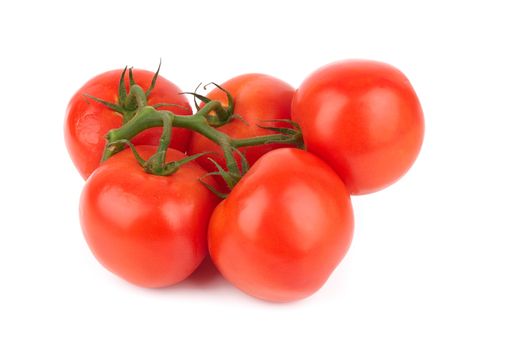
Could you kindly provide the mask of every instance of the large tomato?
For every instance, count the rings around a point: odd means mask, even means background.
[[[243,120],[235,119],[217,129],[235,138],[248,138],[270,134],[275,132],[259,128],[258,124],[265,126],[276,126],[271,123],[264,123],[263,120],[284,119],[289,119],[291,115],[291,103],[295,90],[288,84],[276,78],[261,74],[245,74],[224,82],[221,87],[228,91],[234,98],[234,114],[241,116]],[[214,152],[209,156],[219,163],[222,167],[226,166],[222,150],[219,146],[202,135],[194,133],[190,142],[189,153],[194,154],[210,151]],[[245,154],[250,165],[265,153],[282,146],[277,144],[268,144],[264,145],[254,146],[239,149]],[[227,96],[222,90],[215,88],[206,96],[211,99],[221,101],[226,107],[227,103]],[[202,157],[197,160],[199,164],[209,171],[216,170],[215,166],[206,157]]]
[[[268,153],[260,158],[235,187],[228,197],[218,205],[212,216],[209,227],[209,246],[211,258],[221,273],[236,286],[250,295],[267,300],[280,302],[297,300],[309,296],[322,286],[348,250],[352,238],[353,226],[353,213],[351,203],[344,184],[334,171],[316,156],[301,150],[290,148],[282,148]]]
[[[99,166],[105,144],[105,135],[111,129],[120,127],[123,122],[122,116],[104,105],[85,96],[87,94],[117,105],[119,82],[122,71],[114,70],[98,75],[90,80],[76,92],[70,101],[66,112],[65,129],[65,141],[72,160],[80,173],[85,179]],[[148,102],[151,106],[160,103],[171,103],[179,106],[166,106],[158,108],[168,110],[179,115],[188,115],[192,113],[190,106],[185,96],[180,94],[180,89],[165,78],[158,76],[155,87],[149,96]],[[131,141],[135,144],[146,144],[157,145],[163,128],[152,128],[141,133]],[[175,128],[172,137],[171,147],[185,152],[191,133],[184,129]],[[134,81],[146,91],[149,87],[155,73],[145,70],[133,69]],[[129,80],[126,76],[126,84],[129,90]]]
[[[87,242],[97,259],[110,271],[130,282],[145,287],[162,287],[174,284],[182,280],[194,271],[207,254],[207,227],[209,219],[218,199],[197,180],[206,173],[203,169],[193,162],[185,164],[172,176],[159,176],[148,174],[138,164],[130,150],[126,149],[103,163],[87,180],[81,197],[80,210],[80,221]],[[153,146],[138,146],[137,151],[145,158],[150,157],[157,149]],[[176,150],[169,149],[167,155],[167,161],[180,160],[185,155]]]
[[[301,84],[294,97],[292,109],[292,119],[300,123],[307,149],[320,157],[333,167],[342,178],[351,194],[365,194],[379,190],[398,180],[413,164],[421,148],[424,132],[424,124],[423,113],[417,95],[405,75],[395,68],[387,64],[372,61],[356,60],[347,60],[327,65],[314,72]]]

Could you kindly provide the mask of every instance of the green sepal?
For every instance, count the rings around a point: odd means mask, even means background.
[[[263,119],[259,121],[261,122],[274,123],[279,123],[277,122],[283,123],[290,124],[292,127],[300,130],[300,125],[296,122],[290,119]]]
[[[165,159],[165,152],[159,152],[151,156],[145,164],[144,167],[146,171],[155,175],[168,176],[173,174],[180,169],[181,166],[194,160],[202,156],[209,154],[214,152],[204,152],[186,157],[180,160],[171,162],[164,164],[154,164],[158,163],[158,159]],[[158,167],[155,165],[160,165]]]
[[[216,175],[220,175],[223,178],[227,185],[229,189],[232,189],[235,185],[238,180],[237,178],[233,176],[230,172],[226,171],[218,162],[211,158],[208,158],[214,165],[217,169],[218,170],[218,174]]]
[[[295,129],[285,128],[273,127],[263,126],[259,124],[257,124],[258,127],[266,130],[275,131],[275,132],[287,135],[293,135],[297,134],[297,131]]]
[[[82,95],[99,103],[100,103],[114,111],[118,112],[119,113],[124,114],[124,109],[120,106],[104,100],[88,94],[86,94]]]
[[[194,103],[197,109],[200,110],[200,108],[197,103],[196,98],[197,98],[202,101],[202,102],[207,103],[211,101],[212,100],[202,95],[195,92],[183,92],[179,94],[185,94],[192,95],[194,98]]]
[[[217,196],[222,199],[225,199],[227,196],[227,194],[221,192],[216,189],[211,185],[205,182],[203,179],[209,176],[214,175],[219,175],[219,173],[217,172],[211,172],[213,173],[208,173],[204,175],[199,178],[199,182],[203,185],[210,191]]]
[[[106,149],[113,145],[121,144],[125,144],[126,145],[130,148],[135,158],[140,165],[140,166],[145,167],[147,162],[142,158],[138,152],[135,147],[130,141],[125,139],[120,139],[122,140],[117,140],[109,143],[106,145]]]
[[[118,96],[118,101],[120,106],[123,106],[126,98],[127,97],[127,93],[125,83],[125,75],[128,68],[126,65],[123,71],[122,70],[121,76],[119,81]]]
[[[260,120],[260,123],[282,123],[289,124],[292,128],[280,127],[276,127],[264,126],[258,123],[257,126],[263,129],[270,130],[278,133],[284,136],[284,142],[292,142],[300,149],[306,149],[300,125],[296,122],[289,119],[270,119],[266,120]]]
[[[177,107],[184,110],[190,111],[192,110],[187,107],[179,104],[169,103],[158,103],[151,106],[152,107],[156,109],[160,108],[161,107]]]
[[[241,164],[241,175],[244,175],[249,169],[249,164],[246,157],[243,152],[242,153],[239,149],[232,147],[233,150],[240,156]]]
[[[201,109],[198,103],[197,104],[197,99],[194,93],[193,95],[193,97],[194,105],[197,111],[199,111]],[[198,84],[194,91],[195,94],[197,92],[199,88],[202,84],[202,82]]]
[[[251,125],[250,124],[245,118],[240,115],[236,114],[232,114],[230,118],[231,120],[236,119],[240,121],[247,126]]]
[[[154,75],[150,85],[147,91],[145,93],[147,98],[150,94],[154,88],[156,84],[157,79],[159,74],[162,62],[162,59],[160,59],[158,67],[156,72]]]
[[[224,92],[227,96],[228,104],[228,106],[226,110],[228,117],[231,117],[233,115],[234,107],[234,99],[230,92],[225,89],[221,86],[213,82],[210,82],[204,86],[205,91],[207,87],[207,86],[212,85]]]
[[[209,151],[207,152],[203,152],[186,157],[176,162],[180,165],[178,166],[180,166],[197,159],[205,155],[208,155],[213,153],[215,152]]]
[[[128,73],[130,84],[130,86],[136,85],[136,84],[133,77],[133,67],[130,67]]]

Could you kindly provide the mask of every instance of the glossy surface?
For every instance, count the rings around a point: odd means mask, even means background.
[[[117,104],[118,98],[118,86],[122,70],[114,70],[99,75],[93,78],[77,91],[70,101],[66,112],[65,129],[64,127],[66,145],[72,160],[81,175],[85,179],[99,166],[105,144],[105,136],[108,131],[122,125],[122,118],[120,114],[111,110],[107,107],[84,96],[86,94]],[[158,103],[172,103],[180,106],[162,107],[158,109],[168,110],[180,115],[188,115],[192,113],[191,109],[185,96],[179,95],[180,89],[175,85],[159,75],[154,89],[150,95],[148,102],[151,106]],[[157,145],[161,134],[161,128],[152,128],[143,132],[135,137],[132,141],[135,145],[146,144]],[[190,132],[184,129],[174,128],[170,147],[183,151],[186,151],[190,136]],[[134,81],[145,90],[149,87],[154,73],[149,71],[133,69]],[[129,84],[127,77],[125,82]]]
[[[81,197],[80,208],[80,221],[87,242],[97,259],[110,271],[132,283],[146,287],[162,287],[174,284],[184,279],[196,269],[207,253],[206,231],[210,215],[219,200],[197,180],[205,173],[199,166],[192,162],[185,164],[173,175],[165,177],[146,174],[137,162],[128,148],[106,161],[88,178]],[[150,157],[156,149],[152,146],[138,146],[137,148],[143,157]],[[184,156],[181,152],[169,149],[168,156],[169,161],[180,159]]]
[[[245,74],[226,81],[221,86],[233,95],[235,103],[234,113],[241,116],[245,122],[235,119],[217,129],[235,138],[247,138],[275,133],[270,131],[259,128],[257,124],[268,126],[276,126],[276,123],[261,123],[261,120],[282,119],[289,119],[291,115],[291,103],[295,90],[288,84],[276,78],[261,74]],[[210,140],[198,134],[194,133],[190,142],[189,153],[194,154],[209,151],[216,152],[209,156],[217,161],[221,166],[225,167],[225,162],[221,148]],[[276,144],[245,147],[240,149],[245,155],[249,163],[253,164],[260,156],[272,150],[283,146]],[[206,96],[211,99],[221,101],[226,107],[227,103],[227,95],[218,89],[214,89]],[[216,171],[215,167],[205,156],[196,161],[208,171]],[[290,126],[285,124],[279,126]]]
[[[307,78],[300,86],[294,98],[292,110],[292,118],[301,124],[307,149],[320,157],[336,170],[343,180],[351,194],[364,194],[373,192],[388,186],[400,178],[409,169],[416,159],[422,144],[424,132],[423,112],[415,92],[408,80],[398,69],[386,64],[372,61],[346,60],[322,67]]]
[[[343,183],[331,168],[315,156],[300,150],[287,148],[272,151],[261,157],[214,212],[209,225],[209,248],[212,259],[224,277],[246,293],[265,300],[281,302],[297,300],[309,296],[322,286],[348,250],[353,234],[353,213],[351,203]]]

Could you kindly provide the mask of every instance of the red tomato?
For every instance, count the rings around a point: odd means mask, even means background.
[[[271,134],[275,132],[259,128],[257,124],[268,126],[276,126],[271,123],[261,123],[262,120],[283,119],[290,119],[291,113],[291,103],[295,90],[288,84],[276,78],[261,74],[245,74],[227,81],[220,86],[227,90],[234,97],[234,114],[240,115],[244,120],[235,119],[217,129],[235,138],[248,138]],[[209,156],[225,168],[226,166],[222,150],[218,145],[201,135],[194,133],[189,145],[189,154],[196,154],[209,151],[215,152]],[[258,145],[239,149],[245,154],[250,165],[265,153],[282,146],[277,144]],[[221,101],[226,107],[227,103],[227,95],[222,91],[216,88],[206,96],[211,99]],[[211,172],[217,169],[205,156],[196,160],[201,166]],[[289,127],[289,125],[279,125]]]
[[[228,197],[216,207],[211,219],[208,232],[210,254],[215,264],[224,277],[246,293],[265,300],[281,302],[297,300],[309,296],[322,286],[348,250],[353,234],[353,210],[344,184],[331,168],[314,155],[298,149],[282,148],[268,153],[259,159],[234,188]]]
[[[120,127],[123,121],[120,114],[101,104],[85,96],[87,94],[118,105],[118,88],[122,70],[113,70],[97,76],[90,80],[74,94],[67,108],[65,124],[65,140],[70,155],[79,172],[85,179],[99,166],[105,144],[105,135],[109,130]],[[182,107],[171,106],[159,108],[181,115],[188,115],[192,113],[190,106],[185,96],[179,94],[180,90],[177,86],[159,75],[155,86],[148,99],[148,104],[153,105],[159,103],[173,103]],[[154,145],[158,144],[162,128],[147,129],[132,140],[133,144],[149,144]],[[174,128],[172,138],[171,147],[185,152],[191,133],[184,129]],[[149,71],[134,69],[133,74],[135,82],[145,90],[149,88],[154,73]],[[129,89],[129,82],[126,76],[126,83]]]
[[[360,60],[348,60],[331,64],[321,68],[312,74],[302,83],[294,97],[292,112],[292,119],[298,122],[302,129],[307,150],[319,156],[335,169],[344,181],[351,194],[365,194],[379,190],[392,184],[407,172],[417,157],[423,141],[424,129],[423,113],[416,93],[406,77],[398,69],[383,63]]]
[[[110,271],[130,282],[145,287],[162,287],[174,284],[184,279],[194,271],[207,254],[207,224],[218,199],[197,180],[206,173],[194,162],[186,163],[172,176],[159,176],[147,174],[139,165],[128,148],[112,157],[95,170],[86,183],[81,197],[80,208],[80,221],[87,242],[97,259]],[[151,156],[157,149],[153,146],[138,146],[137,149],[144,159]],[[177,150],[169,149],[167,155],[168,161],[181,159],[185,155]]]

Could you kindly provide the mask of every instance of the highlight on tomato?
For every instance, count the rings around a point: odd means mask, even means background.
[[[389,186],[405,174],[417,158],[423,141],[424,131],[424,121],[422,108],[413,87],[402,72],[388,64],[364,60],[346,60],[333,63],[320,68],[305,79],[298,89],[294,97],[292,109],[292,119],[301,126],[307,150],[317,155],[325,161],[341,176],[350,194],[365,194],[374,192]]]
[[[298,149],[282,148],[270,152],[261,157],[234,188],[227,198],[218,205],[211,218],[208,233],[210,255],[217,268],[227,280],[248,294],[268,301],[283,302],[298,300],[309,296],[322,286],[347,252],[352,239],[353,229],[353,210],[344,183],[330,167],[314,155]]]

